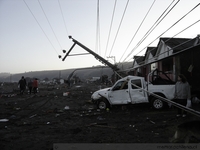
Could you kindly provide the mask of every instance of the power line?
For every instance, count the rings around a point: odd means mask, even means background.
[[[28,9],[32,15],[39,26],[48,40],[51,45],[57,54],[59,53],[57,52],[55,47],[54,47],[52,43],[45,32],[40,24],[33,13],[28,5],[25,1],[26,0],[23,0]]]
[[[107,41],[105,53],[104,57],[106,57],[107,50],[110,37],[112,26],[114,16],[115,12],[115,11],[117,0],[115,0],[115,2],[113,10],[111,22],[110,26],[109,33]]]
[[[95,51],[100,54],[100,27],[99,14],[99,0],[97,0],[97,19],[96,32],[96,42]]]
[[[66,37],[70,36],[69,35],[66,24],[62,10],[60,3],[60,1],[58,0],[59,6],[62,16],[62,17],[65,27],[66,32],[68,36]]]
[[[142,43],[150,34],[160,23],[172,10],[178,3],[180,0],[178,0],[166,14],[165,13],[170,7],[173,3],[175,0],[173,0],[173,1],[165,10],[161,15],[151,27],[142,38],[136,45],[132,50],[123,61],[124,62],[129,56],[129,54],[130,56],[132,52],[133,53],[138,46],[142,44]]]
[[[200,44],[195,44],[197,45],[193,45],[189,47],[188,47],[177,52],[170,55],[168,56],[170,57],[174,56],[183,52],[194,47],[200,46]],[[171,48],[168,50],[164,52],[159,54],[158,56],[157,54],[157,57],[161,55],[174,49],[175,48],[180,46],[193,40],[195,39],[191,39],[178,45],[173,47],[174,48]],[[140,62],[138,65],[141,65],[139,66],[128,69],[131,70],[132,70],[146,65],[157,62],[158,60],[154,61],[153,61],[149,63],[144,63],[145,61]],[[159,59],[159,61],[165,59],[166,59],[166,57],[164,58]],[[155,58],[155,57],[152,58],[148,60],[156,59]],[[164,41],[167,42],[168,40]],[[173,38],[168,39],[170,40],[171,39]]]
[[[139,30],[146,18],[154,4],[156,0],[154,0],[147,13],[142,21],[134,35],[128,45],[126,49],[121,57],[119,61],[121,61],[121,60],[129,47],[135,37]]]
[[[118,35],[119,31],[120,28],[125,14],[129,1],[130,0],[127,0],[127,1],[124,11],[123,15],[121,19],[120,24],[117,31],[113,44],[110,52],[109,55],[110,56],[114,46],[116,39]]]
[[[200,19],[196,21],[190,25],[179,32],[172,37],[167,40],[163,41],[166,42],[167,42],[176,36],[188,29],[193,26],[199,22],[200,22]],[[169,51],[166,51],[162,53],[161,53],[158,55],[156,56],[158,57],[163,54],[170,51],[170,50],[174,50],[173,49],[180,46],[193,40],[194,39],[189,39],[191,40],[188,40],[184,42],[169,49],[167,50]],[[141,62],[140,63],[139,65],[143,64],[143,65],[149,64],[147,63],[145,64],[145,62],[144,64],[145,60]],[[158,47],[155,48],[150,50],[149,52],[150,52],[156,49]],[[154,57],[150,59],[148,59],[148,61],[154,59]],[[180,53],[181,52],[177,52],[176,54]],[[134,60],[140,59],[138,58]],[[184,51],[183,49],[182,51]]]
[[[154,42],[160,37],[168,31],[178,23],[190,13],[200,5],[200,3],[198,4],[187,13],[183,16],[177,21],[166,30],[155,39],[147,46],[136,54],[136,55],[143,51],[144,49]]]
[[[51,29],[60,47],[61,50],[62,48],[62,47],[59,41],[58,40],[58,39],[52,27],[46,14],[39,0],[38,1],[40,6],[46,18]]]
[[[127,54],[127,56],[123,61],[124,63],[129,56],[130,55],[132,54],[130,53],[134,53],[133,52],[136,48],[136,46],[139,46],[142,42],[143,41],[144,41],[151,32],[155,29],[158,25],[167,15],[176,5],[180,0],[178,0],[178,1],[166,14],[164,13],[168,10],[175,0],[172,1],[172,2],[165,10],[160,16],[157,20],[151,27],[143,37],[133,49],[129,54],[128,56]],[[128,62],[132,60],[132,59],[131,57],[128,61]],[[165,14],[165,15],[162,19],[161,17]],[[157,22],[157,26],[156,24]],[[153,30],[152,29],[153,27]]]
[[[196,21],[190,25],[179,32],[164,42],[166,42],[170,40],[176,36],[190,28],[199,22],[200,22],[200,19]],[[164,52],[159,54],[159,55],[156,56],[158,57],[164,53],[165,53],[173,49],[174,48],[175,48],[184,44],[191,41],[192,40],[194,39],[191,39],[187,41],[175,46],[167,51]],[[149,63],[145,63],[145,61],[149,61],[155,59],[155,57],[152,58],[147,60],[145,60],[141,62],[140,63],[140,64],[137,65],[140,65],[139,68],[140,66],[141,68],[141,63],[143,67],[144,66],[148,64],[149,64]],[[129,71],[133,69],[138,68],[138,67],[134,67],[129,69],[123,70],[125,71]],[[175,55],[184,51],[188,49],[185,49],[181,51],[174,54]],[[149,53],[157,48],[157,47],[154,48],[149,51]],[[135,61],[139,59],[141,57],[139,57],[135,59]],[[146,46],[142,51],[147,48]],[[152,63],[156,62],[155,61],[151,62],[149,62]],[[137,55],[136,53],[135,57]],[[130,61],[132,58],[129,60]],[[198,46],[197,44],[196,46]],[[171,54],[170,56],[172,56]]]

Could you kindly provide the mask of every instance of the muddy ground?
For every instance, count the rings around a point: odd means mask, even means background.
[[[38,95],[29,95],[27,92],[23,95],[18,95],[19,92],[16,85],[10,84],[4,84],[0,89],[1,94],[0,101],[0,146],[2,150],[18,149],[22,150],[33,149],[42,149],[49,150],[54,149],[52,144],[59,143],[169,143],[169,138],[173,136],[177,126],[182,123],[193,120],[200,120],[199,118],[189,113],[185,118],[180,117],[176,118],[176,108],[169,108],[161,110],[155,110],[148,104],[140,104],[127,106],[125,110],[123,106],[116,106],[106,111],[97,109],[95,105],[91,103],[90,98],[92,93],[100,88],[100,85],[90,84],[73,85],[70,89],[63,85],[61,86],[54,86],[40,85]],[[193,109],[200,110],[199,104],[193,105]],[[200,141],[191,138],[190,142],[195,143],[199,143]],[[64,92],[69,92],[67,96],[63,96]],[[7,119],[10,121],[3,120],[1,119]]]

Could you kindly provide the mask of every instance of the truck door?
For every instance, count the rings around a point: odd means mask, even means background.
[[[131,84],[130,91],[131,102],[132,104],[137,103],[141,103],[148,102],[148,97],[147,92],[146,92],[143,90],[141,90],[146,88],[146,86],[144,82],[143,83],[141,79],[133,79],[135,80],[131,80]],[[139,86],[137,87],[141,87],[139,88],[135,87],[134,85]]]
[[[119,81],[111,90],[108,96],[109,96],[110,103],[113,104],[126,104],[131,102],[129,92],[128,85],[128,81]]]

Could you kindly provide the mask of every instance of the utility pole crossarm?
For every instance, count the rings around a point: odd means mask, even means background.
[[[76,44],[77,43],[74,43],[68,52],[64,57],[62,60],[63,62],[69,54]]]

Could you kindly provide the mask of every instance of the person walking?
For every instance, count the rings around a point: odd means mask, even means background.
[[[38,85],[38,81],[36,77],[33,82],[33,93],[36,94],[37,92]]]
[[[33,83],[31,79],[30,79],[28,83],[29,93],[31,96],[33,85]]]
[[[187,100],[191,98],[190,87],[189,82],[188,84],[187,80],[184,75],[180,74],[178,77],[178,80],[175,85],[174,101],[175,102],[181,105],[186,106],[187,102]],[[182,115],[182,117],[185,117],[186,116],[186,112],[183,110],[179,108],[178,107],[177,117],[178,117]]]
[[[24,95],[23,94],[26,88],[26,81],[24,77],[25,76],[22,76],[18,83],[20,90],[20,95]]]

